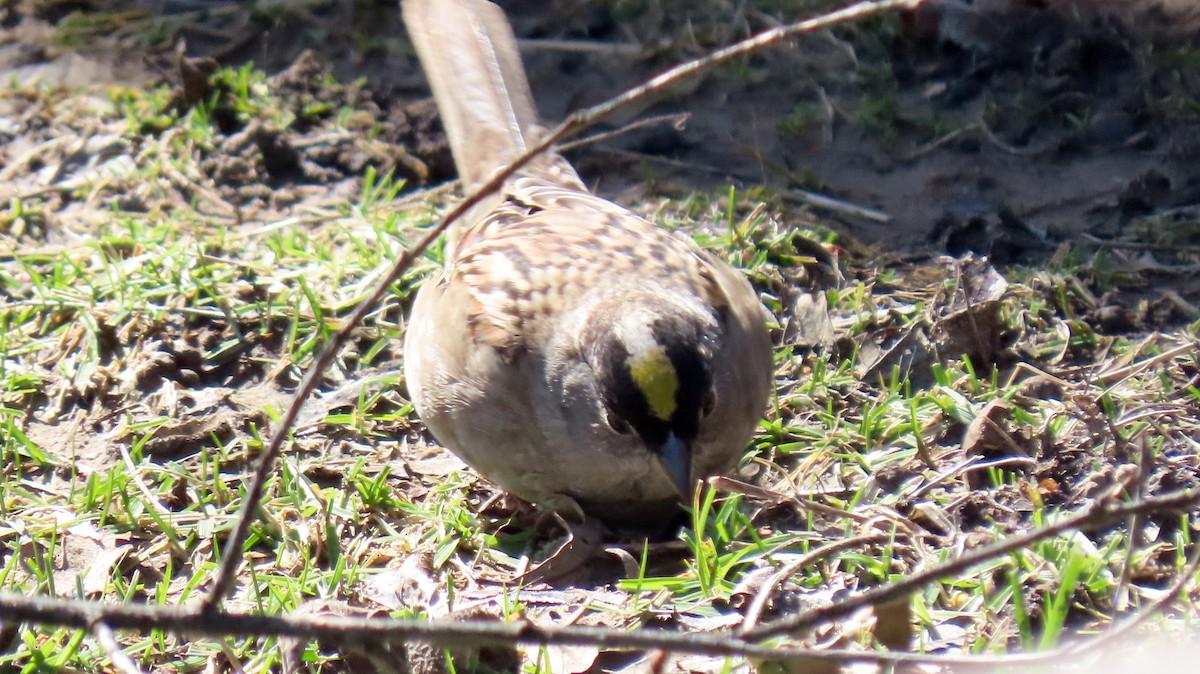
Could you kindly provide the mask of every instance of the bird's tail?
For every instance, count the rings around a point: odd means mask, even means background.
[[[403,18],[437,102],[456,165],[467,191],[476,189],[496,171],[522,155],[536,140],[539,129],[536,110],[511,27],[500,7],[486,0],[402,0]]]

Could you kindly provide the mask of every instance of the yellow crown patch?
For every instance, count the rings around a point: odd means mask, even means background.
[[[655,348],[640,357],[630,357],[627,362],[632,379],[645,398],[653,414],[661,420],[669,420],[676,410],[676,394],[679,384],[676,370],[662,348]]]

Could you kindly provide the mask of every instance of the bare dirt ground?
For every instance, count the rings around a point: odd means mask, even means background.
[[[836,573],[788,590],[763,615],[775,616],[917,567],[937,548],[962,550],[1037,528],[1042,507],[1073,511],[1128,477],[1129,466],[1140,465],[1139,496],[1198,485],[1195,341],[1200,284],[1200,30],[1187,3],[1130,14],[1095,1],[1077,12],[1055,2],[945,2],[915,12],[806,36],[687,82],[597,132],[660,115],[688,114],[684,124],[654,124],[572,149],[568,155],[598,192],[649,213],[686,220],[730,193],[732,219],[758,223],[760,201],[772,215],[748,237],[755,250],[742,259],[758,289],[779,301],[780,399],[755,447],[791,477],[790,490],[867,503],[920,528],[911,546],[863,540],[875,559],[886,549],[895,569]],[[394,1],[241,3],[193,0],[11,2],[0,10],[0,67],[16,82],[63,83],[57,93],[0,99],[0,197],[9,202],[4,239],[6,321],[29,304],[50,256],[84,245],[119,212],[152,216],[189,210],[197,236],[219,222],[236,233],[202,255],[239,261],[238,277],[218,284],[234,307],[264,301],[306,272],[274,276],[281,252],[243,260],[241,245],[293,226],[331,240],[336,259],[372,233],[322,225],[363,197],[369,171],[403,178],[397,204],[444,203],[453,168]],[[196,308],[189,295],[137,316],[57,307],[31,333],[55,337],[33,366],[44,386],[22,394],[22,430],[31,444],[72,464],[36,474],[49,491],[132,462],[127,444],[167,473],[206,474],[209,456],[194,449],[269,422],[261,409],[282,404],[304,357],[285,318],[266,318],[258,331],[220,302]],[[538,0],[509,6],[540,108],[548,121],[602,100],[681,60],[836,2],[586,3]],[[358,396],[356,365],[394,366],[403,299],[387,305],[330,378],[297,436],[306,479],[346,487],[368,456],[363,502],[375,478],[411,502],[422,502],[463,467],[433,448],[398,398],[384,398],[366,430],[318,421]],[[138,533],[106,531],[76,542],[79,561],[58,570],[60,587],[88,577],[89,566],[162,577],[172,563],[196,572],[211,542],[128,551]],[[924,626],[921,645],[930,652],[964,651],[983,638],[991,646],[1029,646],[1019,620],[1043,623],[1042,609],[997,620],[976,604]],[[1120,581],[1159,590],[1169,580],[1197,527],[1183,513],[1139,522],[1144,553]],[[767,500],[749,519],[756,535],[800,530],[817,541],[852,537],[844,521]],[[376,566],[409,558],[410,544],[361,542],[378,522],[321,533],[285,505],[277,518],[315,540],[328,535]],[[569,590],[530,595],[530,614],[559,612],[580,598],[619,605],[626,597],[607,584],[629,569],[612,561]],[[204,506],[221,512],[213,539],[227,531],[231,499],[165,476],[151,485],[164,512]],[[811,255],[832,263],[872,301],[854,305],[853,290],[815,309],[805,291],[838,283],[785,264]],[[1080,630],[1106,623],[1129,603],[1094,590],[1072,605],[1071,626]],[[217,68],[248,63],[272,76],[264,86],[278,110],[255,109],[236,76],[208,79]],[[499,535],[528,511],[474,482],[470,492]],[[193,150],[194,167],[163,166],[135,180],[167,135]],[[726,627],[725,616],[659,610],[644,621],[704,631]],[[912,403],[913,444],[891,420],[872,431],[867,420],[901,398]],[[89,84],[151,91],[165,81],[162,97],[145,104],[72,91]],[[462,601],[492,602],[501,576],[489,565],[458,592]],[[313,278],[314,287],[351,286],[334,302],[341,313],[372,276],[365,268],[343,279]],[[130,236],[100,246],[96,256],[131,262],[145,254],[144,243]],[[185,111],[206,109],[204,142],[172,127]],[[1029,597],[1054,597],[1058,580],[1032,571],[1023,581]],[[400,600],[391,575],[362,592],[392,610]],[[936,367],[951,353],[970,355],[969,376],[943,376]],[[753,572],[715,607],[744,612]],[[986,480],[968,463],[996,461],[1020,475]],[[1120,527],[1089,529],[1089,545],[1108,551]],[[666,575],[682,567],[677,547],[650,565]],[[471,564],[464,556],[415,547],[446,566]],[[166,419],[142,445],[129,441],[138,425]],[[244,475],[248,457],[231,451],[221,470]],[[1153,460],[1141,442],[1145,417],[1155,417]],[[979,583],[989,593],[1010,583],[999,570]],[[740,475],[780,489],[765,468]],[[844,421],[863,437],[831,442]],[[591,653],[578,671],[614,664]],[[168,597],[178,599],[195,586],[175,581]],[[281,574],[305,561],[280,554]],[[791,236],[801,227],[826,245]],[[908,384],[889,387],[895,367]],[[588,625],[620,622],[588,614]],[[260,541],[257,562],[275,551]],[[43,215],[15,212],[35,202]],[[324,316],[296,310],[319,327]]]
[[[1200,200],[1196,156],[1200,140],[1194,22],[1195,11],[1178,2],[1175,14],[1148,12],[1131,28],[1110,12],[1075,17],[1019,2],[982,2],[973,7],[941,1],[894,26],[825,32],[767,51],[679,88],[649,109],[630,111],[627,118],[685,112],[690,116],[680,131],[664,124],[581,149],[573,156],[600,191],[616,195],[647,181],[660,192],[736,184],[773,186],[787,199],[791,189],[814,190],[888,215],[887,221],[828,212],[832,228],[896,253],[989,252],[998,263],[1044,261],[1059,243],[1118,238],[1165,245],[1193,243],[1191,206]],[[234,2],[118,2],[106,23],[78,28],[81,58],[60,59],[61,47],[47,45],[50,24],[73,10],[95,8],[88,2],[41,2],[38,19],[22,19],[15,9],[0,66],[77,82],[178,79],[172,64],[152,49],[131,53],[114,36],[141,31],[152,18],[187,44],[189,57],[215,57],[221,64],[252,62],[269,73],[281,71],[307,50],[340,81],[365,80],[365,92],[383,123],[426,95],[393,2],[264,4],[255,12],[239,10]],[[595,103],[682,59],[821,7],[805,2],[772,14],[756,8],[705,4],[687,8],[648,3],[559,3],[540,0],[509,8],[519,34],[525,37],[530,74],[545,119],[559,120],[569,111]],[[430,165],[420,182],[437,184],[452,172],[425,136],[407,149]],[[1115,3],[1080,2],[1086,9]]]
[[[897,254],[988,253],[996,263],[1042,263],[1061,245],[1115,239],[1163,246],[1163,250],[1134,250],[1190,299],[1197,289],[1173,264],[1177,244],[1194,244],[1194,206],[1200,199],[1200,116],[1196,111],[1195,10],[1175,2],[1175,13],[1143,11],[1132,28],[1114,12],[1051,11],[1034,2],[933,3],[894,26],[872,25],[808,36],[687,83],[609,126],[658,114],[688,113],[679,129],[665,123],[581,148],[571,155],[599,191],[613,195],[662,194],[730,185],[769,185],[784,199],[804,203],[799,190],[812,190],[874,211],[878,218],[818,209],[828,226],[860,241]],[[12,8],[0,65],[24,76],[72,82],[180,80],[176,65],[161,49],[128,52],[129,36],[154,27],[186,42],[188,57],[212,57],[222,64],[250,62],[270,73],[282,71],[311,49],[306,68],[328,69],[338,81],[365,83],[354,92],[377,118],[425,165],[416,171],[399,158],[374,161],[381,169],[397,168],[416,185],[438,183],[453,175],[421,101],[427,93],[392,2],[266,4],[247,12],[232,2],[119,2],[99,24],[50,27],[74,10],[98,9],[87,2],[26,3],[38,8],[31,18]],[[526,41],[528,66],[542,113],[548,121],[604,99],[682,59],[820,8],[820,3],[801,3],[770,14],[751,5],[727,8],[720,2],[679,9],[653,3],[574,4],[537,0],[509,8],[518,32]],[[1115,5],[1096,0],[1078,3],[1088,9]]]

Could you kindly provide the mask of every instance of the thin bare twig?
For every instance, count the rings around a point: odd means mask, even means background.
[[[1130,633],[1164,610],[1173,602],[1181,597],[1200,569],[1200,546],[1195,546],[1184,568],[1161,596],[1129,619],[1094,638],[1064,647],[1064,654],[1072,655],[1095,651],[1106,643],[1111,643]]]
[[[390,271],[360,303],[310,366],[263,452],[242,504],[236,525],[228,540],[213,586],[201,605],[202,612],[214,613],[233,588],[252,521],[260,505],[275,462],[306,400],[315,389],[318,380],[333,362],[355,330],[421,254],[454,222],[483,199],[495,192],[511,177],[534,158],[554,145],[673,82],[795,35],[905,7],[915,7],[922,0],[879,0],[872,2],[863,2],[808,20],[772,29],[703,57],[672,68],[631,89],[594,107],[574,113],[506,168],[495,173],[487,182],[452,209],[438,226],[434,227],[410,249],[400,255]]]
[[[1148,369],[1183,356],[1189,355],[1195,352],[1197,345],[1195,341],[1189,341],[1140,361],[1108,371],[1100,373],[1097,378],[1100,383],[1105,386],[1110,386],[1114,385],[1122,380],[1140,373]]]
[[[993,656],[937,656],[908,653],[813,649],[763,646],[754,641],[842,616],[864,605],[901,599],[919,586],[962,571],[975,564],[999,557],[1049,536],[1151,512],[1191,510],[1200,502],[1200,491],[1184,490],[1131,503],[1116,504],[1112,498],[1099,500],[1089,509],[1052,526],[981,549],[915,575],[901,582],[857,595],[834,605],[750,630],[745,635],[680,633],[657,630],[630,631],[574,626],[535,625],[527,621],[518,622],[359,618],[307,614],[280,616],[225,612],[219,608],[201,612],[191,608],[140,604],[117,604],[0,592],[0,616],[7,620],[94,630],[99,623],[110,629],[160,630],[183,635],[247,635],[316,639],[344,646],[414,641],[440,645],[491,644],[589,645],[610,648],[666,651],[775,660],[889,664],[919,664],[949,666],[1017,665],[1050,662],[1064,655],[1062,650],[1043,653]],[[1197,566],[1195,552],[1187,569],[1155,607],[1160,610],[1181,593]],[[1143,612],[1137,620],[1143,623],[1151,614]],[[1125,624],[1119,630],[1126,631],[1134,627]]]
[[[202,611],[211,612],[216,609],[232,589],[251,523],[264,495],[266,482],[270,478],[274,464],[306,400],[315,389],[318,380],[333,362],[355,330],[389,291],[391,285],[400,279],[418,257],[454,222],[471,208],[495,191],[511,176],[554,142],[556,135],[571,129],[557,130],[505,169],[498,172],[477,191],[466,198],[450,211],[440,224],[432,229],[410,249],[401,253],[391,270],[377,284],[370,294],[358,304],[343,326],[320,353],[306,373],[261,457],[250,486],[245,496],[235,529],[229,539],[213,586],[201,605]]]
[[[862,546],[886,543],[894,537],[889,535],[879,534],[867,534],[850,538],[834,541],[813,550],[796,560],[784,565],[765,582],[747,609],[739,633],[744,635],[755,627],[768,601],[774,594],[775,588],[791,575],[816,562],[842,550]]]
[[[683,129],[691,116],[691,112],[684,112],[660,115],[644,119],[637,120],[619,128],[576,139],[559,145],[558,150],[564,151],[616,137],[646,127],[662,124],[668,124],[678,131]]]
[[[792,189],[782,192],[783,196],[820,208],[885,224],[891,222],[892,218],[887,213],[842,200],[823,194],[807,190]]]
[[[538,39],[520,39],[518,44],[522,49],[556,51],[568,53],[596,53],[634,57],[640,57],[648,51],[641,43],[632,42],[616,43],[587,40]]]
[[[1178,254],[1200,254],[1200,246],[1175,243],[1158,243],[1137,241],[1106,240],[1097,238],[1093,235],[1085,233],[1075,242],[1081,245],[1095,248],[1132,250],[1136,251],[1163,252]]]
[[[934,140],[919,147],[902,157],[901,161],[908,163],[913,162],[933,152],[963,135],[968,132],[973,131],[978,129],[979,124],[970,124],[955,129]]]
[[[1113,594],[1114,614],[1124,611],[1128,598],[1128,591],[1132,581],[1133,564],[1136,549],[1142,538],[1141,528],[1142,516],[1135,514],[1128,517],[1125,525],[1127,534],[1126,547],[1121,572],[1118,577],[1118,582]],[[1144,497],[1151,472],[1153,454],[1144,433],[1139,433],[1140,453],[1137,469],[1136,478],[1129,487],[1129,494],[1135,501]],[[1107,419],[1112,436],[1118,443],[1129,444],[1131,440],[1125,439],[1112,419]]]
[[[659,631],[634,631],[574,626],[542,626],[523,621],[518,622],[357,618],[312,614],[280,616],[213,611],[205,613],[177,607],[136,604],[106,604],[94,601],[20,595],[0,591],[0,615],[12,620],[93,630],[110,656],[120,653],[111,629],[160,630],[176,634],[217,636],[236,635],[291,637],[314,639],[341,645],[407,642],[423,642],[442,645],[485,644],[593,645],[602,647],[679,652],[788,661],[814,661],[839,663],[914,664],[968,667],[994,665],[1018,666],[1057,661],[1064,656],[1093,648],[1099,641],[1110,642],[1133,630],[1181,596],[1200,566],[1200,547],[1195,548],[1184,570],[1160,598],[1124,624],[1105,633],[1102,637],[1042,653],[997,655],[947,656],[894,652],[873,652],[773,647],[756,645],[743,638],[726,634],[694,634]],[[1049,528],[1057,533],[1080,526],[1119,519],[1134,513],[1194,506],[1199,498],[1195,492],[1183,491],[1135,503],[1098,507]],[[956,569],[949,563],[922,575],[926,582]],[[988,557],[1005,556],[1013,546],[989,546]],[[861,605],[853,598],[843,604]],[[754,637],[766,630],[752,630]],[[779,622],[766,627],[778,628]]]
[[[991,468],[1016,464],[1023,465],[1035,465],[1037,460],[1024,456],[1010,456],[981,462],[977,456],[963,460],[919,485],[909,494],[903,492],[897,496],[899,501],[914,501],[921,498],[930,491],[942,485],[947,481],[961,474]]]
[[[330,644],[371,646],[383,643],[421,642],[439,645],[583,645],[642,650],[660,649],[666,651],[721,656],[769,659],[779,661],[814,661],[844,663],[965,665],[980,664],[1028,664],[1046,661],[1044,653],[995,656],[937,656],[909,653],[789,648],[754,645],[730,635],[669,632],[661,630],[629,631],[596,627],[535,625],[526,621],[440,620],[361,618],[311,614],[283,616],[225,612],[219,609],[202,613],[185,608],[139,604],[105,604],[101,602],[0,592],[0,614],[11,620],[84,629],[102,623],[110,629],[155,630],[190,636],[227,636],[290,637],[319,640]]]
[[[1112,499],[1100,499],[1081,512],[1051,525],[1000,541],[967,553],[941,564],[916,573],[900,581],[868,590],[843,601],[760,626],[743,634],[747,640],[756,641],[801,630],[848,615],[861,607],[894,601],[931,582],[963,572],[975,566],[1062,533],[1124,518],[1134,514],[1193,508],[1200,504],[1200,491],[1183,490],[1130,503],[1114,503]]]
[[[915,8],[922,0],[878,0],[862,2],[807,20],[782,26],[778,26],[689,62],[676,66],[617,96],[593,107],[573,114],[550,134],[553,142],[584,126],[589,125],[642,98],[674,82],[790,37],[901,8]],[[532,152],[539,152],[545,148],[540,144]]]

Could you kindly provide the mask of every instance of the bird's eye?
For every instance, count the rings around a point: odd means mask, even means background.
[[[710,388],[706,394],[702,403],[701,412],[701,417],[706,418],[714,412],[717,404],[717,396],[715,390]]]

